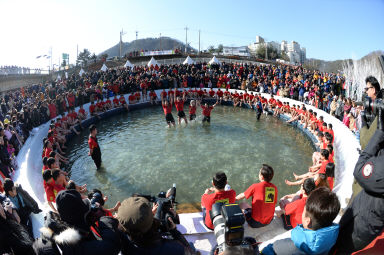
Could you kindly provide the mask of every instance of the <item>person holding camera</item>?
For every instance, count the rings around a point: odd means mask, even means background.
[[[121,238],[122,246],[121,254],[138,255],[143,254],[152,255],[171,255],[196,254],[185,240],[181,233],[177,229],[172,219],[168,218],[169,230],[173,240],[164,238],[160,230],[160,221],[154,217],[157,209],[156,205],[152,208],[150,203],[146,198],[137,196],[139,197],[131,197],[124,200],[118,209],[116,217],[120,223],[119,228],[122,232]]]
[[[32,224],[30,217],[31,213],[37,214],[42,212],[35,200],[19,185],[14,183],[11,179],[5,179],[4,183],[4,187],[5,195],[11,200],[14,205],[14,209],[16,209],[20,218],[20,223],[24,225],[27,229],[31,237],[33,237]]]
[[[362,188],[362,189],[350,203],[340,221],[340,232],[339,237],[335,246],[336,254],[349,254],[364,248],[383,232],[384,228],[384,110],[383,102],[377,101],[369,105],[370,109],[364,110],[371,110],[376,116],[376,120],[372,123],[368,132],[375,128],[374,122],[377,122],[377,128],[362,152],[355,166],[354,173],[355,179]],[[381,96],[380,85],[374,77],[371,76],[366,79],[366,91],[369,98],[375,100]],[[367,130],[367,116],[364,116],[365,129]],[[377,104],[373,107],[372,108],[372,104]]]
[[[217,172],[213,177],[212,183],[213,187],[206,189],[201,199],[201,208],[202,206],[204,224],[208,229],[213,230],[214,228],[210,214],[211,209],[213,204],[218,203],[222,203],[227,204],[235,202],[236,195],[235,191],[231,189],[226,191],[225,187],[227,184],[227,175],[223,172]]]
[[[93,217],[90,202],[87,198],[83,199],[78,191],[72,189],[70,190],[64,190],[59,192],[56,198],[56,204],[58,213],[53,212],[49,212],[45,217],[44,227],[40,229],[41,233],[41,237],[34,242],[33,247],[37,255],[78,255],[82,254],[87,255],[115,255],[119,254],[121,248],[120,239],[120,233],[118,229],[118,221],[111,217],[102,217],[96,222],[91,221]]]

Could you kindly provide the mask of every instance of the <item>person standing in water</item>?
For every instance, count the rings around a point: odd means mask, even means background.
[[[210,116],[211,112],[213,109],[218,103],[218,101],[216,101],[216,103],[214,105],[210,106],[206,103],[203,105],[201,105],[203,117],[202,123],[203,123],[207,122],[210,123]]]
[[[173,97],[170,96],[170,101],[168,102],[166,98],[161,94],[162,105],[164,112],[167,124],[168,124],[168,127],[175,126],[175,121],[172,114],[172,107]]]
[[[184,109],[185,98],[185,94],[183,94],[183,98],[180,98],[180,96],[177,96],[177,88],[175,88],[174,98],[175,106],[177,110],[178,118],[178,123],[180,126],[181,122],[181,119],[185,119],[184,120],[187,126],[188,122],[186,116],[183,109]]]
[[[99,145],[96,137],[97,133],[97,131],[96,126],[92,124],[89,129],[90,130],[90,134],[88,142],[89,146],[89,154],[87,155],[91,156],[98,170],[101,166],[101,162],[102,163],[100,146]]]

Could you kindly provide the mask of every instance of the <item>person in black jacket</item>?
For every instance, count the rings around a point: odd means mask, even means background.
[[[56,203],[59,214],[50,211],[45,218],[45,226],[40,230],[42,233],[41,237],[36,240],[33,245],[35,251],[37,255],[117,255],[120,250],[120,235],[117,229],[118,225],[118,221],[111,217],[101,217],[96,225],[89,222],[89,217],[92,212],[89,199],[82,199],[80,193],[73,189],[69,190],[64,190],[59,192],[56,198]],[[90,228],[91,224],[93,228]]]
[[[170,232],[174,240],[164,239],[159,232],[160,222],[154,218],[151,205],[147,199],[142,197],[131,197],[124,200],[118,210],[117,217],[120,223],[119,228],[124,233],[121,238],[122,242],[122,255],[138,255],[142,254],[153,255],[173,255],[194,254],[193,250],[185,240],[181,233],[176,228],[175,224],[171,223],[171,228]]]
[[[33,245],[33,240],[28,233],[24,226],[18,223],[14,218],[12,214],[8,212],[10,209],[6,207],[12,206],[8,200],[9,205],[4,206],[4,203],[0,202],[0,254],[30,255],[35,255],[32,245]]]
[[[32,224],[30,217],[31,213],[37,214],[42,212],[35,200],[19,185],[14,183],[11,179],[5,179],[4,184],[4,191],[6,196],[11,200],[14,205],[14,209],[16,209],[18,214],[20,218],[20,223],[24,225],[27,229],[31,237],[33,237]]]
[[[355,251],[363,249],[365,247],[381,234],[384,228],[384,111],[380,109],[377,115],[377,129],[365,148],[361,153],[354,170],[354,177],[363,189],[354,199],[345,212],[340,221],[340,233],[335,248],[338,254],[349,254]]]

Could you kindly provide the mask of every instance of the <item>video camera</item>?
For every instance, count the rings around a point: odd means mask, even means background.
[[[217,242],[218,255],[228,249],[241,251],[252,250],[254,249],[250,246],[250,242],[244,239],[244,229],[243,225],[245,222],[245,218],[241,209],[238,204],[232,204],[214,203],[210,212],[210,216],[214,226],[214,231]]]
[[[176,197],[176,184],[173,184],[172,188],[168,191],[169,193],[168,197],[166,197],[167,193],[163,191],[160,192],[157,197],[149,195],[136,194],[132,195],[137,197],[137,196],[146,198],[148,200],[153,203],[157,203],[158,205],[157,211],[154,217],[158,220],[160,221],[160,230],[163,232],[169,232],[170,228],[170,225],[168,219],[170,219],[176,224],[180,224],[179,216],[178,215],[173,213],[171,210],[177,202],[175,201]]]
[[[383,112],[384,110],[384,102],[382,98],[377,98],[374,100],[373,100],[369,97],[365,97],[365,99],[363,103],[358,103],[358,105],[363,105],[364,109],[364,113],[366,120],[367,125],[370,126],[378,114],[380,108]]]

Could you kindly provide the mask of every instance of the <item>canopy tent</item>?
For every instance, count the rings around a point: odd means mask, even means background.
[[[215,57],[217,56],[213,56],[213,57],[209,62],[209,64],[216,64],[221,65],[221,62]]]
[[[159,66],[158,62],[152,57],[148,63],[147,66],[149,67],[158,65]]]
[[[191,56],[186,56],[188,57],[184,60],[183,64],[185,65],[186,63],[188,65],[195,64],[195,61],[191,58],[189,57]]]
[[[104,63],[100,70],[105,72],[108,68],[107,67],[105,64],[106,63]]]
[[[128,59],[124,65],[124,67],[129,67],[133,68],[134,66]]]
[[[82,67],[79,73],[80,77],[81,76],[86,73],[85,72]]]

